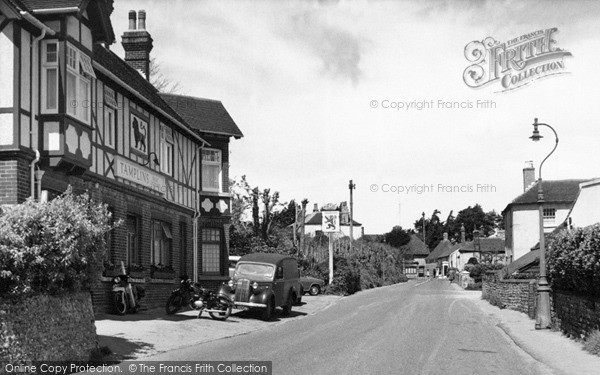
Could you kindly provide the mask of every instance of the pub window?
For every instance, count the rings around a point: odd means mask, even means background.
[[[104,99],[103,103],[104,113],[104,141],[106,146],[113,148],[115,147],[116,121],[116,111],[117,105],[115,97],[115,92],[111,89],[105,86],[104,91]]]
[[[221,191],[221,172],[222,164],[221,151],[214,149],[202,149],[202,189],[206,191]]]
[[[151,261],[154,266],[167,267],[171,266],[171,246],[173,237],[172,237],[170,225],[160,221],[153,221],[152,224],[153,231],[152,232],[152,257]]]
[[[133,215],[127,215],[127,237],[126,244],[127,250],[126,257],[126,263],[128,267],[134,264],[139,264],[140,259],[139,252],[139,232],[138,217]]]
[[[161,171],[166,174],[172,175],[173,157],[173,137],[171,129],[161,124],[161,136],[160,145],[161,149],[160,161]]]
[[[41,105],[42,109],[42,113],[57,113],[58,109],[58,43],[55,41],[44,41],[42,51],[42,101]]]
[[[221,233],[220,229],[206,228],[202,228],[202,272],[206,274],[207,273],[220,274],[221,254]]]

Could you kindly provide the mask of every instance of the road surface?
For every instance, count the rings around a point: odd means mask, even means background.
[[[473,301],[481,293],[458,290],[446,280],[434,280],[426,282],[412,282],[361,292],[343,299],[324,311],[248,334],[163,353],[147,360],[174,361],[182,360],[195,361],[273,361],[273,374],[531,374],[551,374],[550,370],[526,354],[498,327],[494,318],[483,313]]]

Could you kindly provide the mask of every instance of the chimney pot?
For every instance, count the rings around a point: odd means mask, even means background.
[[[138,13],[138,29],[141,30],[146,30],[146,14],[145,10],[140,10]]]
[[[136,13],[134,10],[130,10],[129,13],[129,30],[136,30]]]

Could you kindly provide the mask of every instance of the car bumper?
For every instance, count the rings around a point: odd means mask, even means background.
[[[238,306],[254,308],[266,308],[267,306],[266,304],[249,302],[234,302],[234,304],[236,307]]]

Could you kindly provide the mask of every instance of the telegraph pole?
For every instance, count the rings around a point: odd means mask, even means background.
[[[349,180],[350,200],[350,238],[351,242],[350,243],[350,250],[352,250],[352,241],[354,240],[353,235],[353,191],[357,185],[353,184],[353,180]]]

